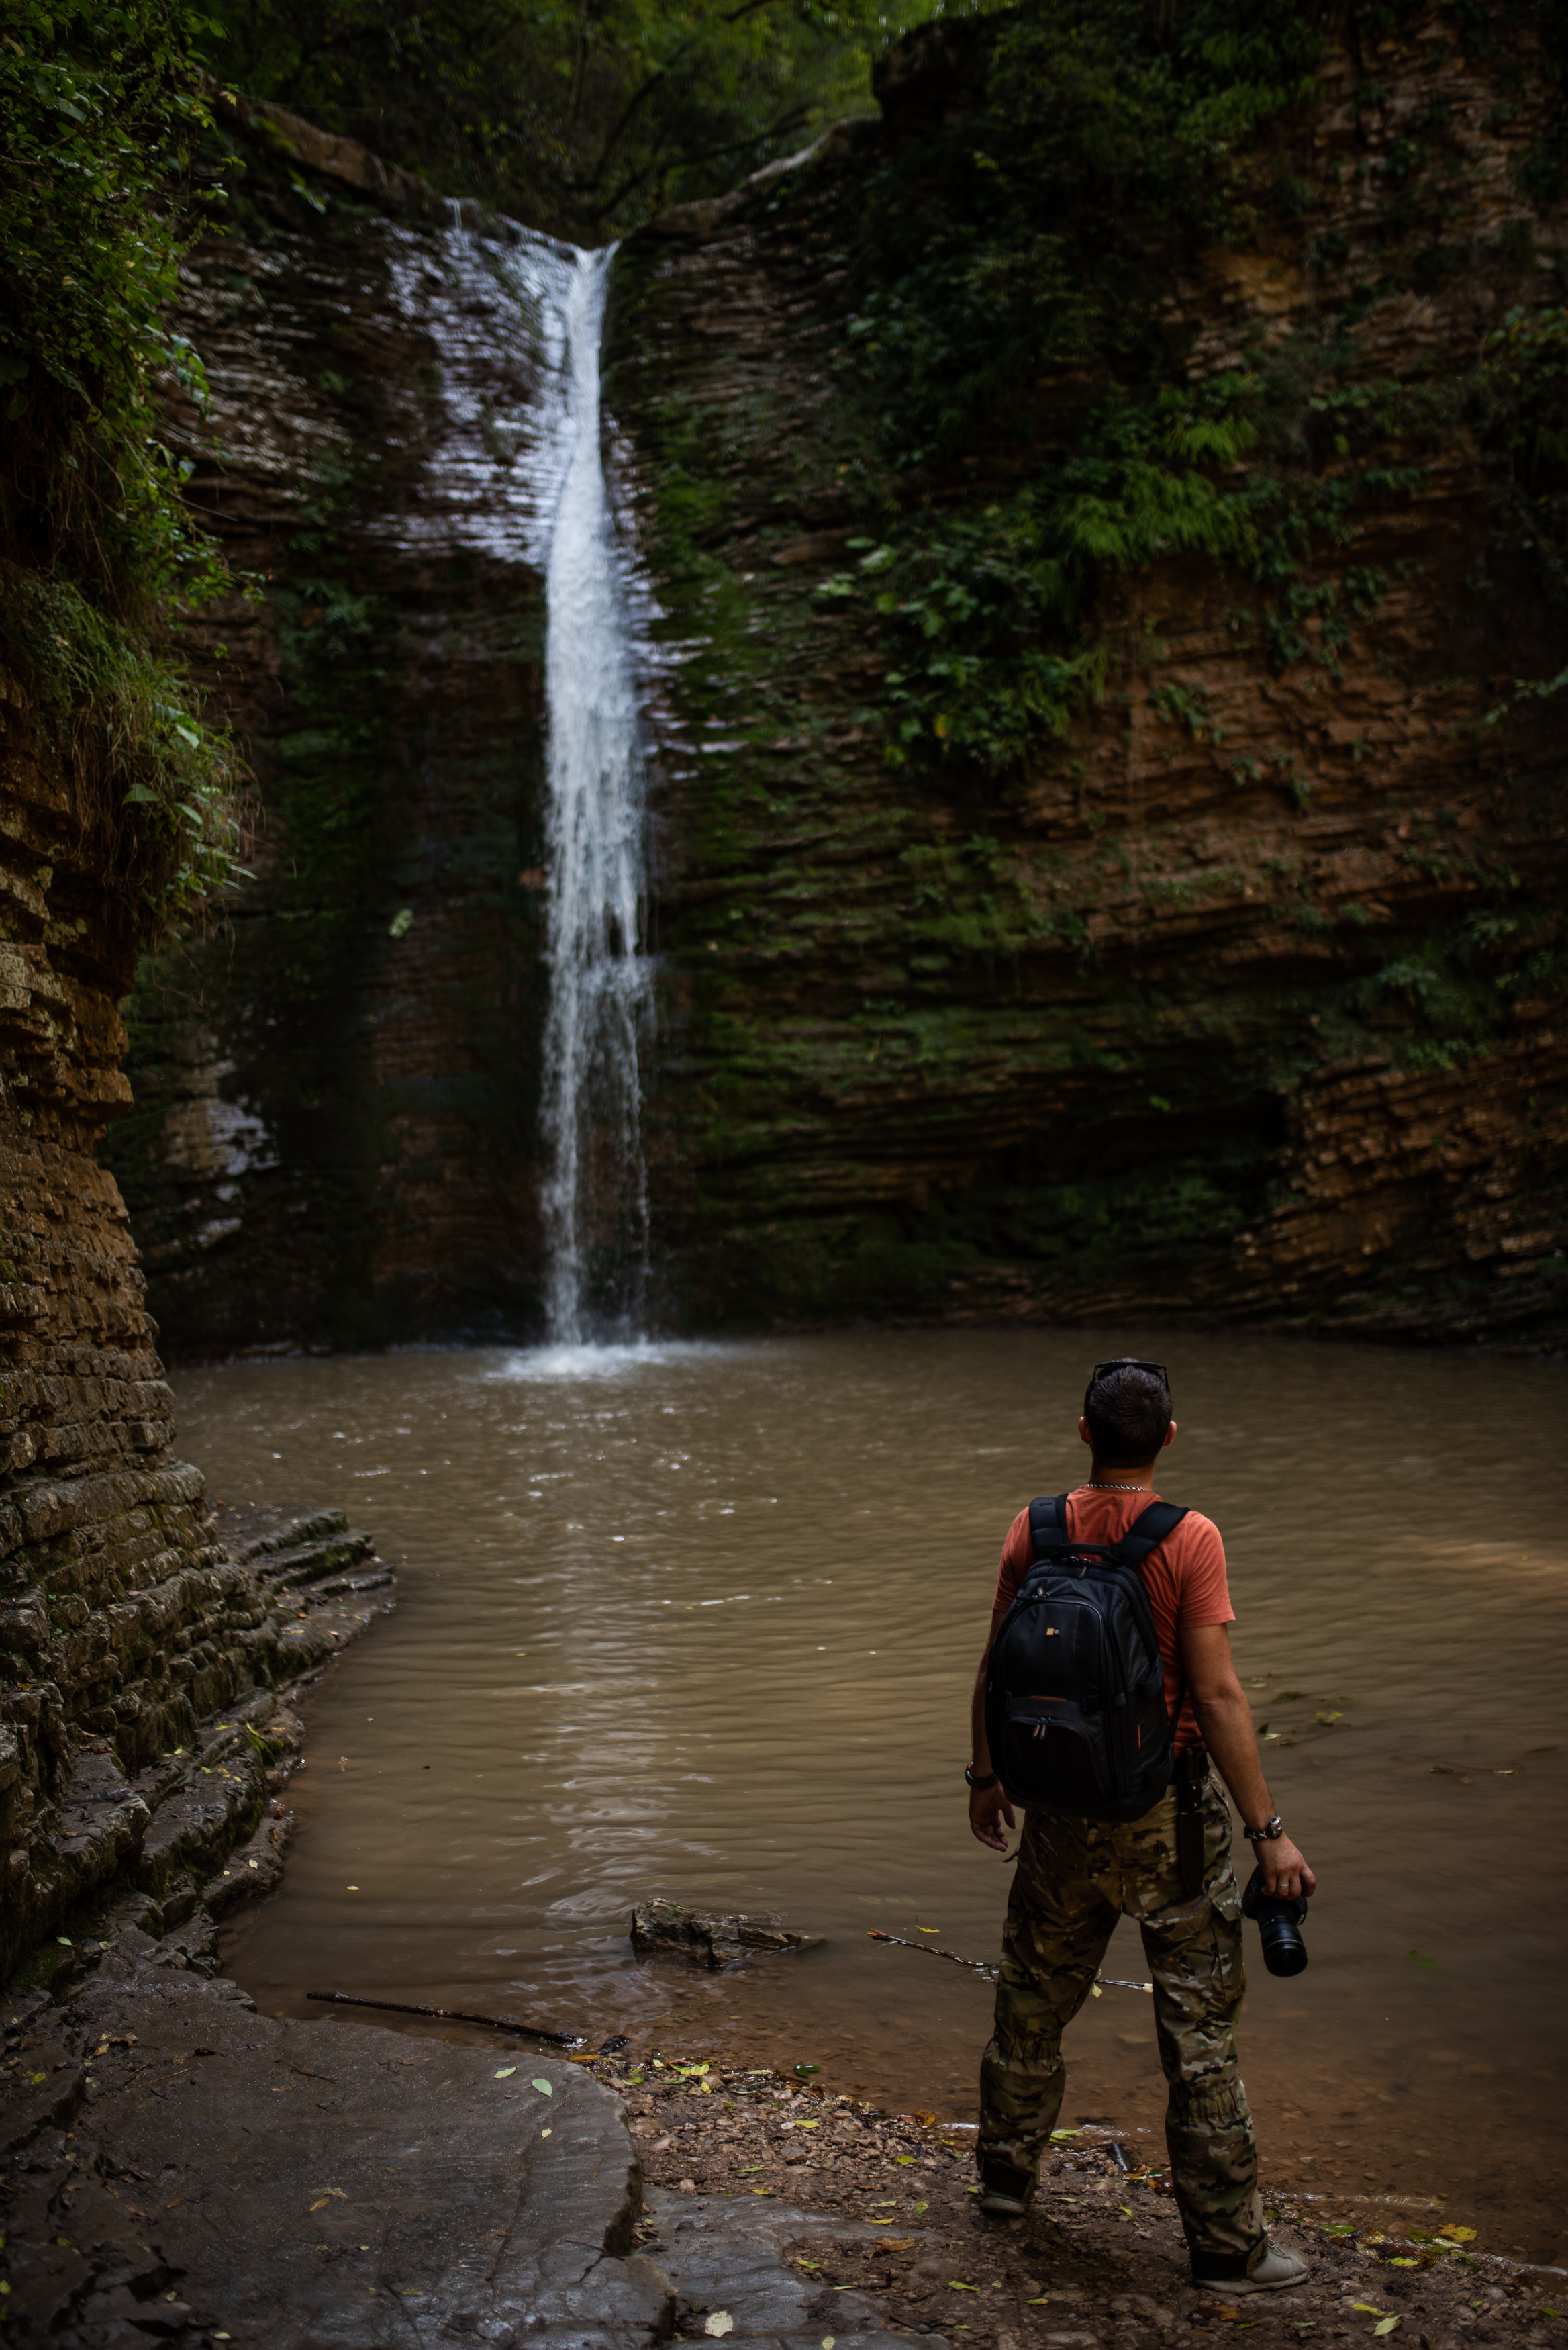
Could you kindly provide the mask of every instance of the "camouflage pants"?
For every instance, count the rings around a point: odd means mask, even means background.
[[[1263,2234],[1252,2120],[1238,2067],[1234,2026],[1244,1989],[1239,1887],[1231,1863],[1231,1824],[1223,1795],[1210,1783],[1204,1793],[1204,1876],[1196,1898],[1183,1887],[1176,1848],[1174,1789],[1136,1823],[1108,1824],[1032,1812],[1026,1818],[1006,1926],[992,2038],[982,2061],[979,2160],[997,2160],[1034,2178],[1060,2110],[1065,2079],[1061,2033],[1085,2002],[1120,1913],[1138,1920],[1150,1977],[1158,2052],[1168,2087],[1166,2134],[1175,2194],[1192,2252],[1248,2252]]]

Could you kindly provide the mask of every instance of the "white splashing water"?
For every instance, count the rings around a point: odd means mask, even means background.
[[[556,1347],[579,1347],[591,1335],[628,1339],[639,1324],[647,1268],[648,1197],[640,1134],[639,1040],[651,1009],[651,971],[643,939],[646,879],[646,801],[631,599],[615,531],[601,453],[599,352],[613,247],[587,253],[508,224],[504,240],[470,233],[452,206],[446,242],[452,292],[462,296],[451,330],[499,287],[521,313],[540,374],[527,412],[500,417],[453,380],[448,395],[472,445],[464,526],[467,536],[490,530],[497,546],[544,567],[546,584],[546,908],[549,996],[543,1042],[542,1128],[547,1164],[542,1191],[548,1336]],[[500,428],[511,437],[515,461],[498,472],[489,452]]]
[[[552,1162],[543,1189],[549,1333],[559,1343],[581,1342],[588,1313],[634,1324],[646,1268],[648,1201],[640,1135],[639,1044],[650,1003],[650,965],[641,948],[646,872],[644,774],[628,604],[615,543],[601,452],[599,349],[612,249],[576,255],[565,288],[565,353],[568,453],[556,511],[547,567],[548,899],[549,1007],[545,1029],[543,1126]]]

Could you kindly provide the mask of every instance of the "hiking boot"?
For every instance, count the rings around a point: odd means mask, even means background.
[[[1249,2254],[1192,2253],[1192,2282],[1200,2290],[1233,2297],[1285,2290],[1307,2282],[1311,2271],[1300,2255],[1272,2245],[1265,2235]]]
[[[1033,2189],[1033,2182],[1027,2173],[1000,2161],[988,2161],[981,2167],[981,2190],[979,2201],[979,2210],[991,2216],[1018,2218],[1023,2216]]]

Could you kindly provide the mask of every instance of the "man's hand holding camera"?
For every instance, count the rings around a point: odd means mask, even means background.
[[[1316,1877],[1291,1838],[1282,1833],[1272,1839],[1260,1839],[1255,1846],[1255,1856],[1261,1874],[1261,1891],[1268,1898],[1293,1899],[1310,1898],[1316,1891]]]

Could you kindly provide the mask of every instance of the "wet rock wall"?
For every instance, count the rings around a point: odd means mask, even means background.
[[[867,595],[840,594],[901,496],[868,423],[857,338],[867,196],[888,155],[980,101],[985,28],[946,26],[894,55],[880,74],[887,123],[845,125],[797,169],[655,222],[618,258],[605,370],[612,433],[654,605],[660,1034],[649,1110],[657,1240],[671,1314],[702,1325],[909,1314],[955,1316],[1207,1314],[1372,1334],[1560,1345],[1568,1305],[1568,1056],[1560,920],[1565,855],[1561,742],[1548,720],[1485,726],[1513,680],[1559,671],[1564,628],[1527,549],[1499,532],[1509,465],[1458,421],[1388,457],[1390,489],[1362,506],[1348,546],[1317,548],[1303,585],[1309,598],[1354,565],[1378,585],[1344,642],[1310,617],[1289,660],[1262,643],[1252,583],[1190,556],[1131,574],[1100,616],[1111,665],[1104,702],[1023,774],[995,777],[938,751],[888,765],[890,641]],[[1443,11],[1410,11],[1370,58],[1330,56],[1321,100],[1272,159],[1305,192],[1305,214],[1210,256],[1162,294],[1194,384],[1241,365],[1299,370],[1303,430],[1318,389],[1397,400],[1470,369],[1490,328],[1561,301],[1568,229],[1520,185],[1551,98],[1545,73],[1467,50]],[[933,520],[1007,494],[1042,451],[1075,386],[1046,380],[921,488]],[[1418,139],[1434,140],[1442,224],[1390,258],[1390,189]]]
[[[1385,1336],[1556,1346],[1564,1333],[1568,1050],[1563,1042],[1562,762],[1548,704],[1491,726],[1512,680],[1562,668],[1563,623],[1507,506],[1510,463],[1459,411],[1387,452],[1387,493],[1361,499],[1349,541],[1312,549],[1289,657],[1262,639],[1255,583],[1194,557],[1157,563],[1105,594],[1106,693],[1062,743],[1002,776],[933,751],[889,764],[892,647],[867,598],[824,597],[899,517],[850,326],[866,288],[867,220],[883,170],[983,100],[985,28],[939,25],[878,68],[884,119],[841,125],[805,161],[651,224],[619,254],[606,335],[607,440],[643,598],[651,759],[658,1032],[646,1063],[657,1312],[692,1327],[872,1317],[1196,1314]],[[175,1352],[531,1330],[539,1322],[538,1044],[542,1024],[542,588],[527,413],[542,359],[501,279],[502,224],[459,253],[438,200],[346,141],[233,115],[235,195],[191,264],[182,315],[214,386],[209,418],[178,417],[200,504],[263,592],[225,618],[208,670],[256,774],[255,874],[213,930],[144,972],[130,1012],[136,1107],[110,1144]],[[1303,438],[1320,391],[1417,405],[1469,369],[1499,320],[1561,304],[1568,231],[1520,179],[1553,99],[1543,70],[1419,6],[1363,57],[1339,50],[1272,159],[1304,200],[1151,290],[1196,386],[1245,363],[1298,381]],[[1079,393],[1053,378],[992,418],[920,495],[933,516],[978,514],[1029,473]]]
[[[231,191],[185,270],[178,323],[204,356],[213,395],[207,413],[175,410],[171,427],[193,465],[190,493],[250,586],[193,649],[200,672],[237,732],[252,770],[251,881],[234,890],[203,934],[180,942],[142,971],[129,1014],[134,1102],[109,1152],[133,1216],[168,1348],[174,1356],[279,1345],[352,1346],[513,1326],[534,1315],[537,1290],[537,1053],[543,1018],[539,811],[543,609],[532,406],[544,354],[504,225],[452,214],[423,184],[273,109],[227,109],[223,175]]]
[[[0,1981],[42,1947],[49,1972],[74,1964],[78,1918],[130,1885],[155,1905],[168,1896],[171,1929],[189,1916],[231,1846],[257,1829],[269,1773],[298,1748],[298,1729],[279,1697],[368,1618],[369,1606],[341,1578],[369,1546],[346,1532],[316,1539],[317,1569],[303,1590],[244,1562],[240,1529],[225,1543],[207,1507],[202,1474],[174,1454],[171,1404],[125,1208],[97,1152],[107,1124],[128,1106],[118,1003],[131,983],[137,912],[99,814],[78,806],[36,714],[14,680],[0,677]]]

